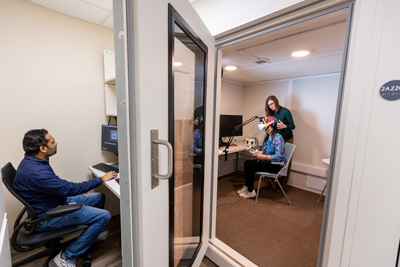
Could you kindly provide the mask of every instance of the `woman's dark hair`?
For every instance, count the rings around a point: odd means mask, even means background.
[[[48,142],[47,138],[46,140],[46,134],[49,132],[45,129],[35,129],[28,131],[25,135],[23,139],[23,148],[26,154],[31,155],[35,155],[40,151],[40,147],[42,146],[46,146]]]
[[[266,99],[265,106],[265,111],[266,117],[272,116],[276,113],[278,113],[280,109],[279,101],[273,94]],[[275,104],[275,111],[269,108],[268,103],[271,99]]]
[[[273,139],[277,132],[277,125],[276,120],[274,123],[270,125],[272,127],[272,131],[269,133],[265,135],[264,142],[265,143],[269,137],[270,136],[271,136],[271,140]]]

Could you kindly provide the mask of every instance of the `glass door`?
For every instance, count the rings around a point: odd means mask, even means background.
[[[213,111],[210,106],[207,110],[207,103],[212,103],[214,76],[205,73],[214,73],[214,39],[188,1],[174,0],[126,0],[126,39],[127,43],[128,89],[129,136],[131,147],[128,156],[132,167],[131,198],[126,203],[131,205],[133,266],[199,266],[208,247],[210,211],[210,199],[202,195],[210,195],[211,180],[211,149],[203,150],[211,146],[212,126],[206,115]],[[124,32],[117,32],[117,38],[125,39]]]
[[[169,9],[169,61],[170,65],[169,74],[169,141],[174,149],[174,166],[173,177],[170,182],[170,266],[191,266],[201,245],[204,183],[204,134],[205,116],[204,111],[205,97],[207,47],[193,32],[189,26],[170,4]]]

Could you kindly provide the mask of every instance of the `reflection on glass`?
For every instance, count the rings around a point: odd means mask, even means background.
[[[204,116],[203,107],[204,81],[205,53],[175,24],[174,57],[174,62],[178,62],[182,64],[174,64],[174,111],[175,115],[174,120],[174,155],[174,266],[190,266],[193,260],[201,241],[202,217],[203,171],[203,144],[204,140],[203,135]]]

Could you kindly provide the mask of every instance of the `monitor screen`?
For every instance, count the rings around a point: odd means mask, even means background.
[[[102,127],[101,150],[110,151],[116,153],[114,154],[118,154],[118,141],[117,126],[112,126],[103,124]]]
[[[230,137],[232,134],[235,127],[241,124],[242,124],[242,115],[220,115],[220,128],[219,137],[221,138],[226,137]],[[236,131],[235,136],[241,136],[243,135],[242,131],[243,127],[238,127],[237,132]]]

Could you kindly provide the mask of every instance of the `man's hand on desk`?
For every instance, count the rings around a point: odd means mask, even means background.
[[[119,174],[113,171],[109,171],[111,172],[108,172],[103,176],[105,181],[108,181],[112,179],[117,178],[118,175]]]

